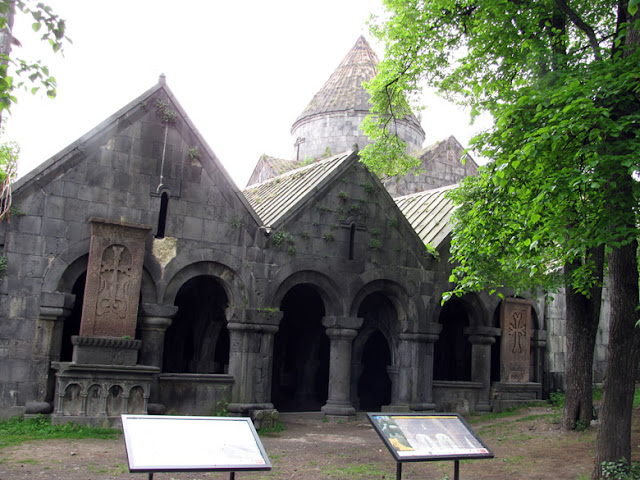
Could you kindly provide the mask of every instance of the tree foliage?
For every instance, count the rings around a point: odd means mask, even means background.
[[[470,108],[473,116],[488,111],[495,120],[492,128],[472,140],[472,147],[490,160],[477,177],[466,179],[453,195],[459,207],[454,220],[451,253],[456,266],[452,278],[455,294],[507,286],[521,291],[540,285],[552,288],[564,285],[586,298],[598,291],[603,266],[593,253],[607,249],[611,287],[611,336],[602,410],[604,419],[599,431],[594,479],[600,476],[599,461],[614,461],[630,452],[628,387],[633,385],[640,344],[638,333],[630,329],[638,319],[637,245],[639,184],[633,177],[640,169],[640,52],[640,1],[595,0],[590,2],[555,0],[524,2],[517,0],[385,0],[388,16],[373,23],[372,30],[387,46],[377,77],[368,86],[374,104],[367,126],[378,130],[373,139],[394,145],[394,122],[404,110],[403,95],[416,99],[422,85],[433,87],[447,97]],[[363,152],[363,161],[377,172],[392,174],[416,165],[398,149],[377,145]],[[379,151],[396,157],[377,157]]]
[[[15,89],[31,86],[30,90],[33,95],[41,88],[45,89],[47,96],[53,98],[56,94],[56,80],[50,73],[48,68],[39,61],[28,61],[11,54],[11,44],[20,45],[19,41],[15,39],[12,32],[15,14],[19,12],[31,19],[33,32],[41,33],[40,39],[48,44],[54,52],[61,52],[65,42],[70,42],[65,33],[65,21],[55,14],[51,8],[41,2],[37,3],[31,0],[0,0],[0,120],[4,111],[9,112],[16,101]],[[11,206],[11,183],[16,179],[19,148],[14,142],[0,144],[0,222],[8,216]]]
[[[34,61],[21,58],[19,55],[10,55],[10,43],[18,43],[12,34],[13,18],[16,13],[21,13],[32,21],[32,28],[35,33],[40,34],[40,39],[49,45],[54,52],[62,52],[65,42],[71,42],[66,35],[66,28],[65,21],[55,14],[50,6],[31,0],[1,0],[0,5],[0,29],[10,40],[4,47],[5,51],[0,52],[0,113],[4,110],[10,110],[17,100],[14,94],[16,88],[30,88],[31,93],[36,93],[42,87],[48,96],[52,98],[56,96],[56,80],[51,74],[47,66],[38,60]]]

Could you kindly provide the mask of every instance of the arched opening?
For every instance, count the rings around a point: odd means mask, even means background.
[[[455,381],[471,381],[471,346],[463,332],[465,328],[469,326],[469,317],[463,303],[454,298],[445,304],[439,316],[439,321],[442,325],[442,330],[434,347],[434,380]]]
[[[169,196],[167,192],[163,192],[161,196],[160,209],[159,213],[157,229],[156,238],[164,238],[165,234],[166,221],[168,209]]]
[[[391,401],[391,381],[387,372],[387,368],[391,363],[391,355],[386,338],[378,329],[368,339],[364,345],[362,357],[362,372],[358,381],[358,389],[359,407],[361,410],[374,411],[380,411],[383,405],[388,405]]]
[[[74,304],[70,315],[64,320],[61,343],[60,357],[60,361],[65,362],[72,362],[73,346],[70,338],[75,335],[79,335],[80,329],[82,312],[86,279],[86,271],[78,277],[73,286],[71,294],[75,295]]]
[[[354,345],[354,360],[359,363],[357,379],[357,405],[360,410],[380,410],[383,405],[391,404],[391,396],[392,382],[387,369],[393,364],[393,360],[389,340],[392,336],[393,327],[399,324],[397,312],[393,304],[386,295],[377,292],[369,295],[362,302],[358,310],[358,317],[363,318],[363,325]]]
[[[177,293],[174,304],[179,307],[178,312],[171,325],[166,331],[163,364],[163,371],[173,373],[224,373],[228,369],[229,347],[229,338],[226,325],[225,310],[228,305],[228,298],[222,286],[216,278],[209,276],[197,276],[186,282]]]
[[[324,302],[313,286],[306,284],[301,284],[293,287],[284,297],[280,306],[283,316],[279,329],[274,338],[274,354],[272,388],[272,402],[279,411],[318,411],[326,402],[328,394],[329,368],[329,341],[321,321],[325,314]]]
[[[356,224],[352,223],[350,227],[349,248],[349,254],[348,259],[350,260],[354,260],[355,256],[355,244]]]

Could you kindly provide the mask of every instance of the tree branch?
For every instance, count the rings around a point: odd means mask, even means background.
[[[555,0],[555,2],[562,12],[566,14],[574,25],[581,30],[587,35],[590,44],[595,56],[596,60],[601,60],[600,47],[594,31],[592,27],[583,21],[577,13],[569,7],[565,0]]]

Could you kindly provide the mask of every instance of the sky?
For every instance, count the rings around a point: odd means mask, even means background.
[[[40,60],[48,66],[58,85],[56,99],[21,91],[9,117],[4,119],[3,141],[15,140],[20,145],[19,176],[26,174],[86,133],[157,83],[160,75],[165,74],[168,85],[199,131],[239,187],[244,187],[259,157],[264,153],[281,158],[293,158],[293,140],[290,133],[292,124],[360,37],[364,35],[381,60],[385,50],[369,33],[367,23],[371,13],[382,13],[382,0],[238,0],[47,0],[47,4],[66,21],[67,35],[74,42],[65,46],[64,55],[56,54],[31,30],[31,20],[23,15],[15,16],[14,33],[23,46],[12,50],[12,56],[33,61]],[[470,126],[468,113],[431,94],[427,94],[421,117],[426,136],[425,146],[453,135],[464,145],[486,122]]]

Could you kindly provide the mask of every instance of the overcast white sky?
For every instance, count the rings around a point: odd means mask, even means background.
[[[181,0],[47,0],[47,4],[66,21],[72,44],[66,46],[64,56],[53,54],[31,29],[31,21],[23,16],[17,16],[13,32],[24,46],[13,50],[12,55],[33,61],[41,59],[58,81],[58,96],[53,100],[40,93],[35,96],[22,92],[11,116],[5,120],[4,140],[17,140],[21,149],[19,174],[24,175],[84,134],[155,84],[161,72],[167,76],[167,83],[198,129],[238,185],[243,188],[260,155],[265,153],[282,158],[292,158],[293,146],[290,130],[292,124],[362,34],[382,59],[384,51],[368,33],[367,21],[371,12],[381,10],[382,0],[324,0],[320,2],[303,0]],[[454,134],[464,146],[480,126],[470,127],[467,114],[437,98],[430,97],[421,118],[428,145]]]

